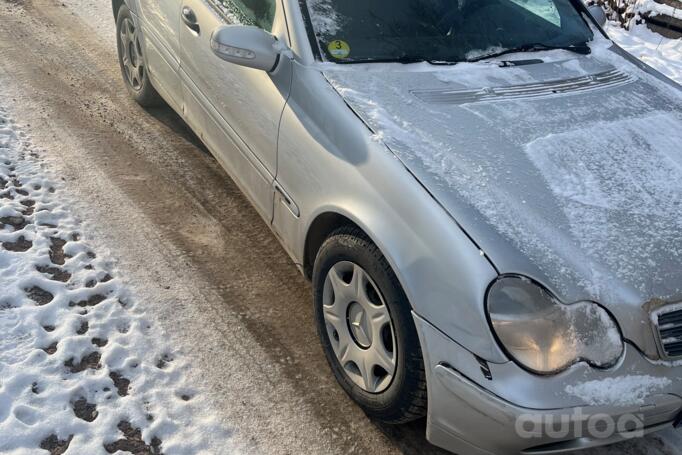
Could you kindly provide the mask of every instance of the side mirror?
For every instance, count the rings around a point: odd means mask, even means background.
[[[269,33],[255,26],[233,25],[223,25],[218,27],[213,31],[210,41],[212,50],[216,56],[226,61],[239,65],[269,72],[275,69],[280,55],[280,51],[277,45],[277,39]]]
[[[606,26],[607,21],[607,17],[605,12],[601,6],[597,4],[592,5],[587,7],[589,12],[597,23],[602,27]]]

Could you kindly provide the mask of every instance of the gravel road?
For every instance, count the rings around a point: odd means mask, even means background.
[[[73,198],[80,201],[73,210],[82,218],[95,244],[111,253],[150,317],[160,324],[193,364],[192,379],[209,393],[212,408],[205,411],[217,414],[232,431],[229,445],[250,453],[279,454],[301,453],[426,454],[444,453],[424,441],[424,421],[401,427],[391,427],[369,420],[338,388],[327,366],[314,329],[310,287],[281,248],[279,243],[239,190],[178,116],[168,109],[143,110],[129,99],[123,87],[115,56],[113,21],[108,0],[0,0],[0,98],[31,136],[49,168],[62,177]],[[674,454],[680,439],[666,434],[599,453]]]

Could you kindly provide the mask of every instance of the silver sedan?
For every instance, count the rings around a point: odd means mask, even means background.
[[[682,91],[678,85],[621,50],[603,32],[604,13],[574,0],[113,0],[121,70],[128,91],[143,107],[165,102],[182,116],[252,202],[301,271],[312,280],[318,332],[333,374],[346,392],[369,416],[394,424],[428,416],[427,438],[436,445],[464,454],[557,453],[615,442],[681,424],[682,400],[682,303],[682,258]]]

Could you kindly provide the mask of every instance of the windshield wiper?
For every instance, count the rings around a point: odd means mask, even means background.
[[[403,64],[420,63],[424,62],[433,65],[454,65],[460,62],[455,61],[448,61],[432,60],[422,57],[418,57],[402,56],[402,57],[366,59],[346,60],[341,60],[334,63],[349,64],[374,63],[401,63]]]
[[[394,58],[365,58],[361,59],[341,60],[335,62],[335,63],[346,64],[379,63],[401,63],[405,64],[426,62],[425,58],[413,57],[396,57]]]
[[[528,44],[513,48],[503,50],[503,51],[488,54],[466,60],[469,62],[475,62],[517,52],[530,52],[550,50],[565,50],[577,53],[583,55],[591,54],[591,50],[587,43],[582,43],[574,45],[564,46],[553,46],[540,43],[534,43],[532,44]]]

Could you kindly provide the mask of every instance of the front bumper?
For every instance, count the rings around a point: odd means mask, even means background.
[[[512,362],[501,364],[487,364],[447,337],[427,322],[414,315],[422,345],[427,376],[429,400],[427,439],[434,444],[459,454],[547,454],[560,453],[613,443],[672,427],[682,414],[682,368],[655,364],[645,360],[637,350],[629,346],[619,365],[607,371],[599,370],[580,364],[558,375],[542,376],[530,374]],[[671,378],[670,385],[656,390],[650,395],[626,405],[605,403],[592,405],[566,391],[567,386],[583,382],[638,375]]]

